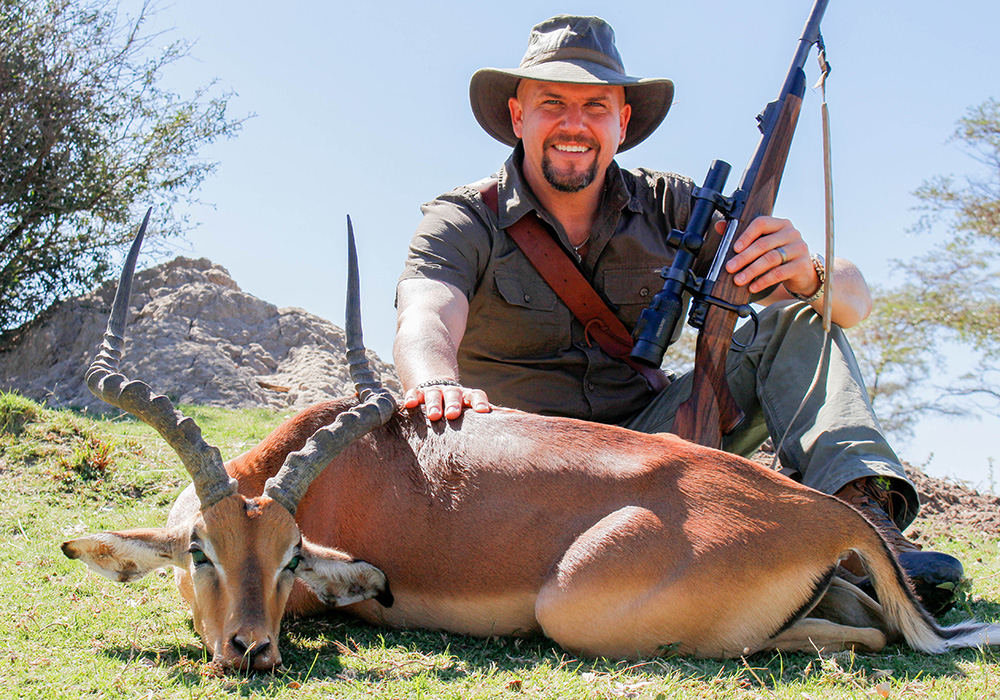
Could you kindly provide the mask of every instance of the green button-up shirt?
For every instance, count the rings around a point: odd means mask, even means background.
[[[644,170],[621,170],[615,162],[608,168],[604,196],[584,260],[579,260],[560,224],[540,206],[520,172],[523,153],[519,145],[498,174],[498,214],[489,209],[475,185],[462,186],[422,206],[424,217],[413,238],[401,279],[423,278],[446,282],[464,292],[470,305],[466,331],[457,353],[462,384],[484,389],[493,403],[533,412],[616,423],[642,409],[653,395],[645,380],[623,361],[612,358],[585,337],[583,328],[504,230],[532,210],[547,224],[590,282],[630,330],[663,282],[658,272],[672,262],[673,249],[666,244],[666,233],[687,224],[693,182],[678,175]]]

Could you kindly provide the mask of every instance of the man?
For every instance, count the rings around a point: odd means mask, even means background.
[[[615,153],[635,146],[656,129],[671,105],[674,84],[667,79],[641,79],[626,75],[610,25],[595,17],[558,16],[534,27],[527,52],[517,70],[483,69],[473,76],[470,89],[473,112],[487,133],[515,149],[495,179],[456,189],[427,204],[397,289],[398,317],[394,356],[408,408],[422,407],[430,420],[457,420],[465,408],[488,413],[491,402],[530,411],[617,424],[644,432],[669,432],[677,407],[690,394],[690,373],[662,389],[629,364],[605,354],[507,233],[524,216],[537,216],[629,330],[662,283],[658,273],[674,256],[664,237],[672,228],[684,229],[690,211],[691,180],[650,170],[622,171],[614,161]],[[883,529],[928,606],[937,612],[951,606],[951,589],[963,579],[961,563],[946,554],[921,551],[900,532],[916,515],[919,497],[878,427],[850,347],[836,327],[830,356],[798,419],[789,424],[814,377],[824,339],[820,317],[825,289],[821,263],[789,221],[760,216],[741,235],[728,268],[764,308],[756,338],[744,353],[730,353],[727,379],[747,419],[725,442],[725,449],[749,456],[769,435],[784,440],[779,456],[785,471],[806,484],[852,503]],[[843,329],[857,324],[871,312],[871,297],[863,276],[849,260],[837,259],[832,321]]]

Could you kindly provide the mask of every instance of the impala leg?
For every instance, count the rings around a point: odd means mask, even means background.
[[[685,601],[687,589],[685,579],[693,563],[691,557],[683,554],[684,547],[677,547],[667,540],[663,524],[655,514],[640,507],[626,507],[607,515],[575,540],[540,590],[535,609],[537,618],[546,635],[568,650],[588,656],[602,656],[610,658],[654,656],[664,647],[678,644],[683,647],[695,632],[690,606]]]
[[[832,581],[829,589],[813,610],[809,612],[809,617],[822,619],[846,626],[875,628],[886,632],[890,627],[882,606],[860,589],[842,578],[836,576]],[[889,642],[899,641],[900,635],[896,634],[888,638]]]
[[[736,530],[728,542],[688,534],[674,523],[666,523],[648,509],[632,506],[608,514],[574,541],[543,585],[536,602],[536,617],[546,635],[566,648],[583,655],[634,658],[661,654],[668,650],[709,657],[731,657],[766,648],[772,636],[799,613],[812,607],[826,589],[834,565],[817,564],[816,557],[772,553],[769,559],[759,553],[767,550],[751,534]]]
[[[764,648],[793,652],[814,653],[818,652],[831,653],[850,650],[866,653],[874,653],[882,650],[887,642],[886,636],[880,630],[870,627],[854,627],[840,624],[823,619],[807,618],[797,622],[770,641]]]

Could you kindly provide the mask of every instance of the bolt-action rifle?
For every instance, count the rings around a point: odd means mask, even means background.
[[[691,300],[687,323],[699,329],[691,397],[679,407],[672,432],[701,444],[720,449],[723,435],[733,432],[744,416],[732,395],[726,379],[726,361],[737,319],[750,316],[756,326],[748,288],[736,286],[724,265],[734,256],[732,245],[756,217],[771,214],[797,122],[805,87],[804,64],[814,43],[823,49],[819,25],[829,0],[816,0],[797,46],[796,53],[777,100],[768,104],[757,118],[762,137],[736,191],[728,198],[721,193],[732,166],[719,160],[713,162],[702,187],[694,189],[690,219],[685,231],[672,230],[667,241],[677,249],[672,265],[660,272],[666,283],[642,313],[632,334],[636,342],[630,356],[641,363],[658,368],[668,346],[679,337],[679,322]],[[716,211],[724,215],[728,222],[709,270],[703,277],[695,274],[694,263],[705,242]]]

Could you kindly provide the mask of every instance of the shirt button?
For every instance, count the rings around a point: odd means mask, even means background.
[[[649,289],[644,287],[640,290],[639,295],[642,297],[647,297],[649,293]]]
[[[524,296],[524,300],[525,302],[530,303],[532,299],[531,298],[530,294],[525,294]]]
[[[594,391],[595,387],[594,383],[592,381],[588,381],[586,386],[589,391]]]

